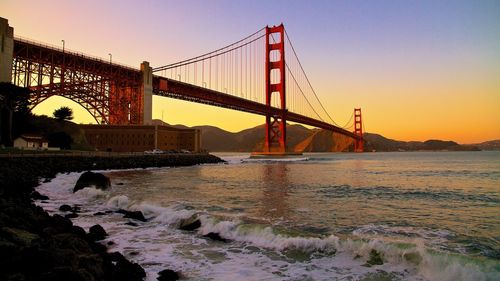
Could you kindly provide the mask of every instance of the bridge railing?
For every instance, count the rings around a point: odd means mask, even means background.
[[[59,46],[52,44],[35,40],[28,38],[15,35],[14,40],[49,49],[57,51],[62,53],[63,49]],[[71,55],[78,56],[87,59],[98,61],[104,63],[110,63],[109,59],[87,54],[77,51],[65,47],[63,52]],[[131,70],[138,71],[138,67],[135,67],[121,63],[110,62],[112,63],[110,64]]]

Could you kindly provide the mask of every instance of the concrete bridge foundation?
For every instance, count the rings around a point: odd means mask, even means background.
[[[141,65],[142,80],[142,84],[140,90],[142,99],[143,99],[142,103],[143,107],[142,114],[143,125],[152,125],[152,109],[153,81],[152,69],[147,61],[144,61]]]
[[[14,31],[13,27],[10,27],[7,19],[0,18],[0,82],[12,82],[12,68],[14,45]]]

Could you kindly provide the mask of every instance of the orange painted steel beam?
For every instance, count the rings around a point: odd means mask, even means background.
[[[33,89],[33,95],[31,99],[33,107],[50,97],[56,95],[62,96],[78,102],[100,123],[107,124],[142,124],[142,99],[140,88],[142,79],[140,70],[135,69],[77,53],[67,51],[22,39],[16,38],[14,42],[13,81],[16,85]],[[290,121],[328,130],[348,136],[362,142],[362,134],[357,134],[325,122],[287,111],[286,106],[284,86],[284,77],[280,79],[281,83],[268,85],[271,91],[280,93],[281,101],[280,108],[272,107],[268,101],[264,104],[244,99],[201,87],[153,75],[153,94],[226,108],[257,114],[269,117],[272,132],[277,138],[281,149],[286,139],[285,122]],[[279,43],[268,44],[270,50],[280,50]],[[284,64],[284,56],[282,60],[267,66],[274,69],[278,64]],[[276,33],[280,26],[268,28],[270,33]],[[284,71],[279,74],[284,76]]]
[[[153,94],[178,99],[225,108],[252,113],[265,116],[277,116],[286,115],[286,120],[332,131],[348,136],[354,139],[360,139],[357,135],[352,132],[346,130],[328,123],[295,113],[290,112],[263,104],[209,89],[207,88],[194,85],[158,76],[153,76]]]
[[[62,96],[80,103],[100,124],[142,124],[142,98],[140,89],[142,78],[142,73],[138,70],[74,52],[70,52],[19,38],[14,39],[14,54],[12,71],[14,84],[24,87],[29,87],[32,91],[31,100],[32,108],[52,96]]]

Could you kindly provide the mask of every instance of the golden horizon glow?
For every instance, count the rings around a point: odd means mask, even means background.
[[[15,33],[32,39],[57,45],[64,39],[67,48],[104,58],[112,52],[114,61],[139,67],[140,62],[145,60],[156,66],[174,62],[216,49],[238,39],[268,24],[284,22],[304,67],[318,95],[336,122],[342,125],[348,121],[354,107],[361,107],[366,131],[380,134],[390,139],[424,141],[430,139],[452,140],[461,143],[476,143],[500,138],[500,23],[497,19],[500,9],[499,4],[454,3],[452,6],[423,0],[410,9],[402,5],[389,4],[383,7],[368,2],[372,12],[363,14],[355,5],[348,3],[296,3],[276,14],[267,14],[255,3],[226,1],[219,12],[214,10],[206,3],[184,1],[180,3],[112,1],[51,1],[49,5],[43,1],[5,0],[0,5],[3,17],[7,18]],[[170,124],[209,125],[233,132],[264,124],[264,117],[251,114],[159,97],[153,97],[153,119],[161,119]],[[33,113],[49,115],[62,104],[74,109],[76,123],[96,123],[89,114],[77,104],[60,97],[53,97],[36,107]],[[174,8],[177,12],[165,17],[161,10]],[[312,15],[305,18],[297,17],[301,13]],[[286,4],[277,0],[273,7]]]

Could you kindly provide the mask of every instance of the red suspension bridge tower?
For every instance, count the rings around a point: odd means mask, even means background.
[[[266,114],[266,127],[264,151],[266,153],[286,153],[286,111],[285,62],[285,46],[284,27],[282,23],[280,26],[266,27],[265,81],[266,106],[271,106],[272,98],[274,94],[279,94],[281,112],[274,115]],[[279,42],[275,42],[273,36],[271,35],[278,34]],[[278,54],[273,56],[270,54],[273,52],[278,52]],[[271,57],[277,58],[275,61],[271,60]],[[272,38],[274,42],[270,42],[270,38]]]
[[[354,111],[354,134],[360,137],[354,140],[354,152],[363,152],[363,132],[362,121],[361,108],[355,108]]]

